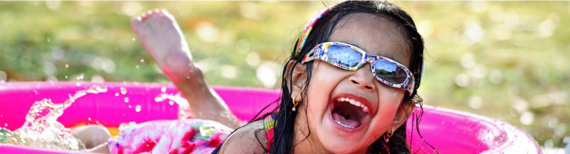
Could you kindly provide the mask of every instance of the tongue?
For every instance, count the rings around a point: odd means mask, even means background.
[[[360,124],[359,120],[354,116],[348,116],[348,118],[347,118],[339,113],[337,112],[333,112],[332,115],[334,120],[338,123],[346,127],[355,128],[359,126]]]

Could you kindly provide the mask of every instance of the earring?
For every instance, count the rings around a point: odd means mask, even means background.
[[[296,106],[297,106],[299,102],[296,101],[296,97],[298,96],[294,96],[292,101],[294,106],[292,109],[293,112],[297,111],[296,110]]]
[[[384,137],[385,142],[388,143],[389,142],[389,138],[393,135],[394,132],[392,127],[391,132],[392,133],[388,133],[388,131]]]

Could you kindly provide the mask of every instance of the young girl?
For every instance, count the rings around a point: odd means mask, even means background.
[[[423,64],[423,41],[410,16],[400,8],[388,2],[354,1],[343,1],[330,5],[317,13],[308,23],[296,44],[283,70],[282,83],[282,94],[278,107],[272,112],[254,120],[241,127],[222,100],[217,98],[215,93],[209,89],[200,70],[194,66],[190,52],[182,34],[173,17],[165,11],[156,10],[150,11],[133,20],[131,24],[140,41],[157,63],[188,100],[193,111],[203,111],[192,113],[194,118],[217,121],[235,130],[229,136],[225,135],[229,129],[209,121],[199,122],[201,120],[170,122],[163,122],[159,125],[146,123],[124,131],[120,137],[109,142],[109,150],[114,153],[155,152],[189,152],[198,148],[196,136],[204,135],[204,129],[187,126],[206,123],[213,132],[210,139],[220,142],[208,141],[208,145],[215,148],[214,153],[411,153],[406,138],[406,122],[417,103],[421,108],[421,98],[416,94],[420,84]],[[148,136],[155,136],[155,140],[149,142]],[[156,136],[164,136],[157,140]]]
[[[283,72],[281,105],[274,112],[265,116],[264,125],[258,120],[236,130],[214,153],[371,153],[410,153],[406,140],[406,121],[412,112],[416,102],[422,104],[416,91],[420,84],[423,60],[423,41],[416,29],[414,22],[408,14],[395,5],[385,2],[357,1],[347,1],[333,4],[322,10],[310,20],[298,41]]]

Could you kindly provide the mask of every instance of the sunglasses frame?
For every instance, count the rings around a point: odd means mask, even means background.
[[[414,76],[408,68],[396,61],[382,56],[372,55],[361,49],[353,45],[345,43],[339,42],[325,42],[320,44],[319,44],[306,54],[302,61],[303,64],[311,61],[317,59],[321,60],[338,67],[342,69],[347,70],[354,71],[362,67],[365,63],[369,62],[371,65],[371,69],[372,73],[377,80],[391,87],[403,89],[409,92],[410,96],[413,92],[413,88],[415,83]],[[349,47],[354,50],[362,54],[362,57],[360,61],[356,66],[352,67],[345,66],[331,60],[328,56],[328,48],[333,45]],[[407,76],[405,81],[398,84],[387,81],[377,76],[375,69],[375,62],[381,60],[389,62],[404,70]]]

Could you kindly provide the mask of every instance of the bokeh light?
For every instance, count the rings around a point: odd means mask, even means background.
[[[128,1],[124,2],[102,1],[43,1],[0,2],[0,82],[37,81],[148,82],[169,83],[168,79],[160,70],[138,41],[129,24],[130,19],[150,9],[167,9],[177,20],[191,49],[195,64],[201,68],[209,85],[273,88],[279,88],[282,69],[305,22],[318,10],[331,1],[320,2],[284,1],[256,1],[166,2]],[[559,1],[531,2],[448,1],[444,2],[428,1],[401,2],[396,2],[411,14],[425,40],[426,52],[425,72],[419,93],[425,100],[425,104],[474,113],[509,122],[528,132],[545,148],[561,148],[570,142],[570,36],[570,2]]]

